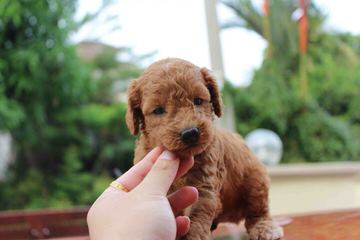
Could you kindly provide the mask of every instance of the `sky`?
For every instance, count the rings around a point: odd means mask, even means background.
[[[119,47],[129,47],[133,49],[134,53],[140,55],[155,52],[152,58],[143,63],[144,67],[157,60],[168,57],[176,57],[185,59],[201,67],[211,68],[209,51],[208,46],[204,0],[114,0],[114,4],[104,10],[97,20],[86,25],[71,37],[73,41],[78,42],[83,40],[96,39],[102,42]],[[234,84],[240,86],[245,86],[250,83],[253,71],[260,66],[263,58],[266,42],[254,32],[244,29],[234,28],[221,31],[220,36],[225,77]],[[360,1],[354,0],[314,0],[328,16],[325,28],[331,31],[340,31],[360,34]],[[87,13],[95,12],[101,4],[101,0],[80,0],[77,15],[79,19]],[[232,12],[221,4],[217,4],[217,12],[219,21],[224,22],[234,17]],[[109,23],[104,20],[110,16],[118,17]],[[262,0],[254,0],[255,4],[260,7]],[[120,29],[113,30],[114,25],[120,26]]]

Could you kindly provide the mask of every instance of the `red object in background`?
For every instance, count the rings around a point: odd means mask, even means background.
[[[263,12],[265,16],[268,16],[269,14],[269,0],[264,0],[263,5]]]
[[[307,0],[299,0],[300,8],[302,10],[303,14],[299,20],[299,49],[301,54],[305,54],[307,50],[307,39],[308,27],[307,8]]]

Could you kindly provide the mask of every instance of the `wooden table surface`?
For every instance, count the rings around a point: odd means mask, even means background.
[[[312,213],[308,214],[285,216],[273,217],[284,229],[285,236],[283,240],[360,240],[360,209],[352,209],[350,210],[345,210],[329,212]],[[223,239],[240,240],[247,239],[243,225],[235,225],[223,224],[214,233],[215,239]]]

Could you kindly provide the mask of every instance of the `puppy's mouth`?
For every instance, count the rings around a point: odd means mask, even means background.
[[[192,146],[185,146],[183,149],[179,150],[185,152],[189,152],[193,153],[191,152],[196,152],[197,149],[201,148],[201,145],[199,144],[195,144]]]
[[[181,156],[187,156],[191,155],[193,156],[197,155],[201,153],[205,150],[208,145],[209,144],[199,142],[192,145],[191,146],[185,145],[177,149],[173,149],[170,151],[173,151],[176,155]]]
[[[193,151],[184,151],[180,150],[182,151],[172,151],[175,155],[179,157],[179,159],[185,159],[189,156],[195,156],[199,154],[193,153]]]

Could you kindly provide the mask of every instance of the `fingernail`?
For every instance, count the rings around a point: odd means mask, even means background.
[[[193,167],[195,163],[194,158],[192,155],[190,162],[191,160],[191,167]]]
[[[159,157],[159,159],[170,160],[175,160],[176,158],[176,157],[172,152],[165,150],[164,150]]]
[[[191,221],[189,217],[188,216],[184,216],[187,220],[187,227],[186,225],[188,231],[190,228]]]

